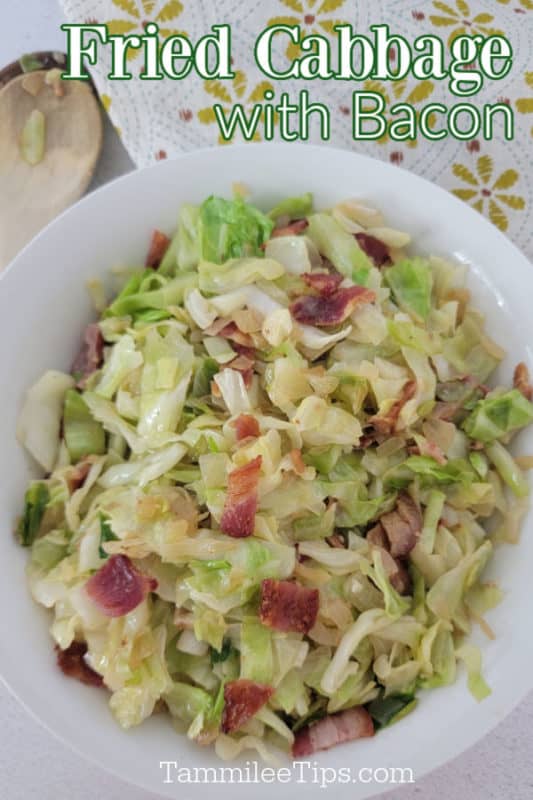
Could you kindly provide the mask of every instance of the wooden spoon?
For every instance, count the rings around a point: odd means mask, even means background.
[[[78,81],[60,82],[59,71],[36,70],[13,78],[0,90],[0,269],[4,267],[33,236],[62,211],[82,196],[88,187],[102,148],[103,130],[101,111],[90,84]],[[31,119],[39,124],[32,131]]]

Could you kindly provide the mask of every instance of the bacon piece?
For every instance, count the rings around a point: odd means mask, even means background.
[[[319,606],[319,593],[317,589],[310,589],[289,581],[279,581],[272,579],[264,579],[261,586],[260,615],[261,622],[266,626],[285,632],[294,632],[307,634],[316,622]]]
[[[82,348],[75,359],[70,372],[78,379],[77,388],[85,388],[87,379],[101,366],[103,359],[104,340],[98,324],[94,323],[87,326],[84,333]]]
[[[228,491],[220,525],[223,532],[235,538],[244,538],[249,536],[253,533],[258,500],[257,489],[262,462],[262,457],[258,456],[245,465],[234,470],[229,474]]]
[[[66,649],[62,650],[56,645],[55,649],[57,654],[57,664],[66,676],[74,678],[87,685],[99,687],[104,686],[103,678],[86,663],[84,657],[88,649],[86,643],[73,641],[71,645]]]
[[[259,424],[256,418],[247,414],[240,414],[232,424],[235,428],[237,441],[241,441],[250,437],[256,437],[260,436],[260,429]]]
[[[303,460],[301,450],[297,449],[290,450],[290,458],[293,466],[296,473],[301,475],[305,472],[306,466],[305,462]]]
[[[147,268],[157,269],[160,265],[170,245],[171,241],[165,234],[158,230],[154,230],[145,264]]]
[[[138,571],[127,556],[121,555],[114,555],[87,581],[86,590],[89,596],[105,616],[112,617],[124,616],[138,606],[149,592],[156,590],[158,583],[154,578],[150,578]]]
[[[308,286],[316,291],[323,296],[329,296],[335,293],[338,289],[343,280],[343,276],[341,274],[334,272],[317,272],[313,273],[304,273],[302,277],[304,281]]]
[[[406,403],[415,396],[417,388],[417,383],[414,379],[407,382],[403,388],[399,399],[394,403],[386,414],[382,415],[377,415],[370,417],[368,421],[373,427],[375,431],[379,434],[387,436],[392,434],[395,430],[401,412]]]
[[[528,369],[525,363],[521,362],[515,368],[513,381],[514,387],[520,391],[527,400],[532,401],[533,399],[533,387],[530,382],[530,378]]]
[[[248,359],[252,362],[255,360],[256,352],[254,347],[241,344],[238,342],[233,342],[232,346],[236,353]]]
[[[389,249],[385,243],[375,237],[363,232],[355,234],[355,237],[360,247],[371,259],[378,268],[392,263]]]
[[[385,531],[389,544],[388,549],[393,558],[405,558],[415,546],[421,533],[422,527],[422,516],[416,504],[407,493],[402,493],[398,498],[395,510],[381,516],[379,520]]]
[[[287,225],[282,227],[276,228],[272,231],[271,238],[276,238],[284,236],[302,234],[306,230],[309,225],[307,218],[293,221]]]
[[[382,524],[379,521],[367,534],[366,539],[369,544],[380,552],[384,569],[389,580],[394,589],[403,595],[411,593],[411,582],[409,574],[406,568],[399,559],[393,558],[389,551],[390,544]]]
[[[320,327],[326,327],[338,325],[345,321],[358,306],[370,303],[375,300],[375,292],[360,286],[354,286],[341,289],[326,297],[309,295],[300,296],[290,307],[291,314],[296,321],[303,324],[308,324]]]
[[[239,679],[226,683],[224,690],[224,706],[221,723],[221,730],[227,734],[239,729],[263,707],[274,693],[274,688],[264,684],[257,683],[247,679]]]
[[[372,737],[374,733],[374,725],[370,715],[363,706],[358,706],[336,714],[328,715],[322,719],[298,732],[292,747],[292,754],[294,758],[311,755],[316,752],[329,749],[339,744],[362,738]]]
[[[88,459],[84,459],[75,466],[71,467],[66,476],[67,483],[70,494],[72,494],[83,485],[89,473],[92,466],[92,461]]]

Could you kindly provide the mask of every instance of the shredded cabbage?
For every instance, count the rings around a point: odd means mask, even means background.
[[[489,612],[502,600],[502,590],[482,577],[497,542],[516,542],[528,501],[527,459],[514,459],[508,443],[533,421],[525,364],[515,385],[484,386],[505,354],[485,333],[483,320],[459,282],[461,271],[441,259],[412,257],[405,250],[410,237],[387,226],[380,213],[356,200],[337,204],[331,212],[314,210],[311,195],[284,199],[267,215],[241,198],[210,197],[200,206],[182,206],[176,232],[158,270],[135,270],[98,321],[104,344],[80,385],[72,376],[50,370],[29,390],[16,433],[44,472],[29,484],[16,534],[29,553],[28,578],[33,598],[52,613],[51,636],[60,649],[85,647],[84,664],[103,678],[113,716],[127,729],[165,707],[178,730],[227,760],[250,748],[272,761],[271,747],[291,750],[299,731],[326,715],[363,705],[378,730],[415,710],[419,692],[452,684],[463,660],[471,693],[479,701],[491,692],[481,675],[481,652],[466,639],[475,624],[492,640]],[[306,295],[310,310],[327,304],[306,274],[332,272],[343,276],[330,284],[331,324],[299,323],[292,303]],[[87,591],[87,581],[103,580],[111,572],[113,600],[132,593],[138,604],[113,617]],[[268,699],[229,731],[232,693],[240,688]],[[353,284],[366,285],[375,296],[344,318],[333,313]],[[359,244],[358,233],[380,239],[391,258],[378,268]]]

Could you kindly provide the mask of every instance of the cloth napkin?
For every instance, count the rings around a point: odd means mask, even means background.
[[[458,33],[503,33],[513,45],[514,65],[506,79],[486,82],[480,94],[466,100],[480,107],[486,103],[508,102],[515,111],[515,139],[507,143],[498,124],[498,133],[491,142],[481,138],[466,142],[449,137],[441,141],[393,142],[385,136],[381,141],[353,142],[351,126],[351,92],[364,88],[383,93],[388,104],[406,101],[420,107],[429,102],[440,102],[450,106],[459,101],[450,94],[447,81],[417,81],[412,76],[402,81],[369,86],[343,81],[284,81],[271,84],[277,99],[283,90],[295,98],[303,87],[309,90],[312,101],[327,104],[331,113],[331,145],[361,152],[402,166],[444,187],[488,217],[533,260],[533,22],[533,0],[315,0],[85,0],[59,0],[69,21],[107,23],[112,33],[142,33],[145,22],[157,21],[162,37],[185,32],[194,43],[215,24],[228,23],[232,26],[232,51],[237,77],[231,81],[204,81],[193,72],[182,81],[108,81],[109,60],[103,47],[98,64],[91,71],[103,103],[135,163],[140,167],[186,151],[219,144],[219,129],[211,106],[217,101],[229,110],[235,102],[251,108],[270,83],[255,64],[253,55],[256,38],[270,23],[300,24],[303,30],[334,38],[333,25],[350,22],[358,33],[369,34],[369,25],[387,22],[391,32],[401,34],[411,42],[415,37],[430,33],[440,36],[445,42]],[[134,76],[143,69],[141,54],[129,61]],[[280,37],[276,63],[295,54],[284,52]],[[318,127],[311,131],[310,141],[320,141]]]

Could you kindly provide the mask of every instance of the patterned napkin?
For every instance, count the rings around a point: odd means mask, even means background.
[[[162,37],[186,32],[194,43],[216,23],[231,23],[233,39],[232,50],[237,77],[232,81],[204,81],[193,73],[183,81],[107,81],[109,65],[103,50],[93,76],[103,102],[134,161],[140,166],[186,151],[219,143],[219,131],[211,105],[217,101],[229,110],[235,102],[252,107],[270,85],[253,60],[254,41],[269,23],[301,24],[303,30],[334,37],[333,26],[340,22],[352,24],[358,33],[368,33],[369,25],[387,22],[391,32],[401,34],[410,41],[422,34],[433,33],[446,41],[459,33],[504,33],[514,48],[514,67],[502,81],[486,81],[483,90],[470,101],[479,106],[504,100],[515,110],[515,139],[510,143],[501,138],[461,142],[450,137],[441,141],[393,142],[386,137],[379,141],[353,142],[351,131],[351,97],[353,90],[363,88],[384,93],[387,103],[407,102],[419,107],[429,102],[442,102],[449,105],[460,101],[449,94],[446,81],[416,81],[412,76],[402,81],[365,86],[344,81],[283,81],[271,86],[278,98],[283,90],[296,97],[302,88],[308,88],[312,101],[325,103],[331,111],[331,145],[369,154],[413,171],[448,189],[489,218],[533,260],[533,71],[533,0],[323,0],[83,0],[60,0],[68,19],[76,23],[95,21],[108,24],[111,33],[140,33],[146,21],[157,21]],[[129,61],[133,72],[142,70],[142,57],[138,54]],[[293,54],[280,50],[275,61]],[[309,141],[319,141],[318,130],[313,131]]]

